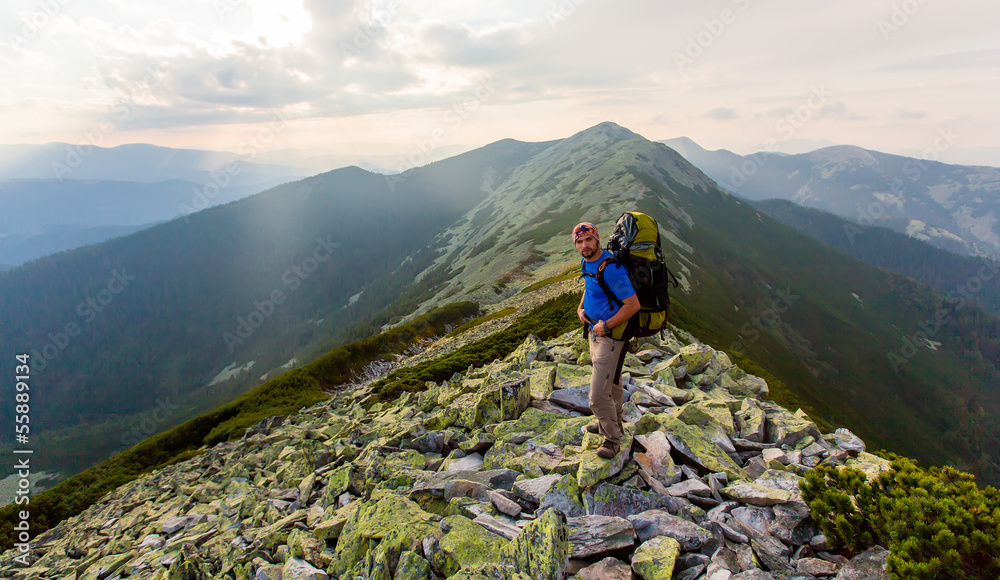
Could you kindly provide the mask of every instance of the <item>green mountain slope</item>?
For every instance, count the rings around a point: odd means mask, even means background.
[[[881,227],[864,227],[826,212],[800,206],[787,200],[766,200],[750,204],[782,223],[867,263],[916,279],[943,293],[957,295],[965,294],[976,299],[980,305],[994,313],[1000,312],[1000,277],[997,264],[985,258],[958,255],[935,247],[924,241]]]
[[[949,463],[973,471],[988,481],[996,481],[999,396],[991,386],[997,383],[1000,358],[998,319],[966,303],[948,303],[943,296],[907,278],[875,268],[786,227],[725,192],[670,148],[647,140],[613,124],[602,124],[558,143],[520,167],[438,241],[449,245],[437,262],[456,272],[426,309],[445,296],[485,301],[509,295],[532,281],[561,273],[578,261],[567,234],[581,220],[594,221],[605,234],[622,211],[639,208],[659,220],[670,261],[683,281],[673,316],[710,344],[736,355],[740,362],[776,380],[775,396],[786,405],[801,403],[819,420],[833,426],[846,425],[874,444],[935,464]],[[934,322],[939,309],[948,322]]]
[[[440,281],[433,275],[413,279],[435,256],[430,239],[486,196],[482,183],[505,178],[509,171],[546,146],[507,140],[388,179],[354,167],[337,170],[157,226],[134,235],[48,257],[0,275],[0,351],[31,354],[34,379],[41,386],[32,397],[32,443],[49,449],[37,467],[74,472],[144,437],[225,403],[288,366],[314,358],[339,343],[371,333],[382,323],[370,318],[409,291],[411,297]],[[0,409],[2,442],[13,437],[13,407]],[[13,376],[11,356],[0,362],[4,376]]]

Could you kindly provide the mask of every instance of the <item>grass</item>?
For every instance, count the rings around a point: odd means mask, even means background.
[[[554,283],[579,277],[580,269],[579,265],[575,265],[566,270],[562,274],[541,280],[530,285],[521,290],[522,293],[528,293],[539,289]]]
[[[504,317],[517,312],[519,310],[514,307],[508,307],[480,317],[463,324],[445,336],[450,338],[458,336],[467,331],[489,321]]]

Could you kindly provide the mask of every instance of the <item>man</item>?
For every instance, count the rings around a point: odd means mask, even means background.
[[[629,318],[641,308],[625,267],[616,263],[606,265],[603,270],[603,277],[608,287],[623,304],[620,308],[602,289],[596,277],[599,268],[605,258],[614,258],[611,253],[600,248],[600,239],[596,226],[584,221],[574,228],[573,235],[575,246],[580,255],[585,278],[585,289],[578,311],[578,316],[589,333],[589,345],[593,368],[589,398],[589,405],[597,420],[586,427],[588,431],[601,434],[605,439],[596,454],[603,459],[611,459],[618,453],[623,432],[623,388],[621,382],[621,372],[626,352],[627,340],[614,339],[612,335],[620,336],[624,326],[616,333],[616,327],[626,324]]]

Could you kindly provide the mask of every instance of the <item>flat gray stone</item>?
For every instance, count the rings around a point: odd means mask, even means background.
[[[691,495],[695,495],[703,497],[712,497],[712,489],[699,479],[688,479],[667,488],[667,492],[672,496],[677,497],[681,497]]]
[[[551,474],[542,477],[518,481],[513,484],[513,491],[518,497],[538,504],[556,482],[563,477],[558,474]]]
[[[831,576],[837,572],[838,566],[835,564],[819,558],[802,558],[796,562],[796,571],[800,573],[816,576]]]
[[[521,530],[515,525],[498,519],[488,514],[480,514],[473,521],[488,530],[509,540],[513,540],[518,535]]]
[[[630,565],[612,557],[608,557],[579,571],[576,575],[583,580],[631,580],[632,574]]]
[[[590,515],[576,518],[568,518],[570,553],[570,558],[585,558],[621,549],[634,547],[636,537],[632,524],[626,519],[612,516]]]
[[[519,504],[494,490],[489,490],[489,496],[490,500],[499,511],[511,517],[516,517],[520,514],[522,510]]]
[[[670,514],[661,510],[651,510],[638,514],[628,516],[628,520],[632,525],[640,542],[644,542],[654,537],[661,536],[668,536],[678,541],[683,551],[696,551],[713,539],[712,533],[708,530],[687,520]]]
[[[489,501],[489,491],[487,487],[481,483],[467,480],[453,480],[446,483],[444,493],[444,498],[446,502],[457,497],[469,497],[481,501]]]
[[[428,494],[443,498],[446,483],[452,480],[465,480],[479,482],[492,489],[498,489],[511,490],[515,480],[521,473],[517,471],[505,469],[500,470],[440,472],[431,473],[415,482],[411,490],[411,495]]]
[[[473,453],[452,462],[448,465],[447,470],[451,472],[456,471],[478,471],[483,464],[483,457],[478,453]]]
[[[889,551],[880,546],[875,546],[851,559],[838,573],[834,580],[889,580],[886,564]]]
[[[581,385],[581,386],[559,389],[553,392],[549,397],[549,401],[572,411],[576,411],[586,415],[593,415],[589,407],[589,385]]]

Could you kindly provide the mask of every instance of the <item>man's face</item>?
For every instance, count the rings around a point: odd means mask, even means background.
[[[575,241],[575,247],[582,257],[588,260],[592,259],[599,251],[599,241],[591,235],[586,235],[579,238]]]

